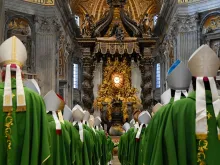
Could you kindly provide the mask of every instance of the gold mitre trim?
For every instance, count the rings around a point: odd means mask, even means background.
[[[23,67],[23,63],[20,62],[16,60],[6,60],[8,61],[4,61],[0,63],[1,67],[2,66],[10,64],[15,64],[19,66],[21,69]]]

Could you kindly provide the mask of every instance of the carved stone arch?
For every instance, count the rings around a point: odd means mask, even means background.
[[[13,30],[14,29],[10,29],[9,24],[16,20],[17,19],[24,20],[28,25],[30,29],[30,35],[26,35],[26,40],[25,37],[22,37],[22,32],[20,36],[21,37],[17,36],[17,37],[22,40],[22,41],[25,45],[27,50],[28,56],[26,63],[26,64],[23,68],[24,71],[30,73],[35,73],[35,68],[36,70],[35,63],[35,42],[36,42],[35,35],[36,37],[35,33],[34,18],[32,15],[17,13],[16,11],[16,13],[10,11],[6,12],[5,26],[4,31],[4,38],[5,40],[10,37],[9,34],[9,30]],[[25,39],[26,42],[24,42]],[[25,36],[25,34],[23,35]],[[18,28],[19,30],[19,27]]]

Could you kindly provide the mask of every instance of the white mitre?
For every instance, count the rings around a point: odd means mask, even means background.
[[[72,112],[70,108],[66,105],[65,104],[63,116],[64,120],[71,121],[73,120]]]
[[[152,109],[152,115],[153,117],[156,113],[163,105],[159,103],[157,103]]]
[[[72,110],[72,113],[74,121],[80,122],[81,121],[82,121],[85,114],[82,108],[82,107],[77,104],[77,106],[76,104]]]
[[[11,111],[13,106],[12,101],[11,77],[11,70],[16,71],[16,91],[17,103],[17,107],[16,111],[26,111],[26,103],[23,85],[21,73],[21,67],[23,66],[27,59],[27,53],[26,49],[24,45],[17,37],[13,36],[2,43],[0,47],[0,64],[6,72],[5,77],[4,91],[3,102],[3,112],[9,112]]]
[[[40,95],[41,95],[41,94],[40,88],[36,80],[34,79],[28,79],[23,82],[24,83],[24,87],[25,86],[30,89],[31,89]]]
[[[46,107],[46,111],[48,112],[52,112],[52,115],[55,122],[56,128],[56,130],[61,130],[61,124],[57,116],[56,111],[60,109],[59,108],[62,103],[60,99],[58,97],[56,93],[52,90],[48,92],[44,97],[44,99],[43,97]]]
[[[135,120],[133,118],[130,122],[130,127],[134,127],[135,125]]]
[[[99,126],[100,125],[102,121],[100,117],[98,116],[96,117],[95,117],[94,121],[94,125],[97,126]]]
[[[13,36],[3,42],[0,47],[0,65],[3,66],[10,64],[15,64],[19,66],[20,67],[22,67],[25,63],[27,59],[27,52],[25,47],[23,43],[15,36]]]
[[[88,111],[84,111],[84,115],[85,113],[83,120],[84,121],[88,121],[90,118],[90,113]]]
[[[92,115],[90,115],[89,124],[92,129],[94,126],[94,116]]]
[[[146,125],[147,126],[151,119],[151,116],[148,111],[143,111],[139,114],[138,119],[139,123],[141,124],[136,135],[136,138],[139,139],[140,137],[143,126]]]
[[[148,111],[144,111],[140,113],[138,117],[138,122],[141,124],[148,124],[150,122],[151,118],[151,116]]]
[[[170,102],[171,96],[171,89],[169,89],[165,91],[161,96],[161,103],[164,105],[168,104]]]
[[[130,128],[130,124],[126,122],[123,126],[123,129],[127,132]]]
[[[188,62],[188,67],[193,76],[198,77],[215,77],[217,74],[218,69],[220,64],[219,59],[215,52],[207,45],[202,45],[193,53]]]
[[[192,76],[196,77],[196,130],[196,135],[202,136],[203,135],[207,137],[208,131],[207,118],[206,95],[206,91],[204,81],[204,76],[209,81],[212,97],[212,102],[215,114],[216,119],[217,118],[219,113],[220,113],[220,101],[219,99],[217,87],[214,78],[217,74],[220,64],[219,59],[215,52],[207,45],[202,45],[193,53],[188,62],[188,66],[192,74]],[[220,130],[217,126],[217,130],[220,138]]]
[[[44,97],[44,101],[46,106],[46,110],[47,112],[51,111],[55,111],[59,110],[59,109],[61,102],[61,101],[57,95],[53,90],[49,91]]]

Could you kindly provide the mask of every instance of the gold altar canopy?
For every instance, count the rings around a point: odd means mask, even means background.
[[[123,119],[124,123],[129,118],[128,113],[128,106],[127,108],[128,103],[132,103],[133,109],[137,109],[140,107],[141,103],[140,99],[137,96],[137,89],[132,87],[131,82],[131,68],[128,64],[126,60],[121,61],[120,63],[117,59],[113,62],[111,62],[108,58],[107,64],[104,70],[104,76],[103,83],[100,85],[98,95],[94,102],[94,108],[97,110],[101,110],[102,112],[104,104],[107,104],[107,117],[108,121],[112,121],[112,103],[115,102],[121,102],[122,104]]]

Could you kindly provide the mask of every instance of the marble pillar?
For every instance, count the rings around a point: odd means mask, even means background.
[[[140,68],[142,77],[142,81],[141,88],[142,88],[141,97],[143,108],[143,110],[146,110],[151,111],[153,99],[152,94],[152,88],[153,90],[152,81],[153,63],[152,52],[151,48],[144,48],[143,56],[140,62]]]
[[[138,91],[138,98],[141,98],[141,83],[142,81],[141,72],[137,63],[132,60],[131,65],[131,77],[132,87],[136,88]]]
[[[57,76],[58,76],[58,66],[59,68],[58,62],[58,58],[57,43],[58,37],[57,33],[58,31],[58,27],[59,27],[56,21],[56,18],[52,17],[37,17],[36,20],[36,74],[38,75],[39,83],[40,88],[41,86],[41,91],[42,95],[45,95],[48,91],[53,90],[57,92],[58,92],[59,89],[57,88],[59,79]]]
[[[199,43],[198,20],[198,14],[193,14],[195,15],[175,16],[172,23],[171,24],[169,34],[169,35],[173,37],[170,37],[172,40],[174,48],[174,59],[178,59],[182,61],[187,65],[188,60],[194,51],[199,47]]]
[[[93,87],[94,98],[97,98],[98,96],[99,85],[103,84],[102,83],[103,69],[103,61],[102,61],[98,63],[96,63],[95,67],[93,80],[94,88]]]
[[[5,26],[4,20],[4,16],[5,18],[4,13],[4,0],[0,0],[0,44],[3,42],[4,38],[4,24]]]
[[[161,78],[161,85],[166,83],[166,74],[168,70],[174,61],[178,59],[182,61],[186,66],[190,57],[193,53],[199,46],[200,42],[199,41],[198,14],[193,14],[195,15],[177,15],[173,18],[167,31],[162,44],[159,49],[161,49],[160,51],[161,61],[163,64],[162,68],[165,73],[162,73]],[[161,90],[161,94],[165,91],[168,87],[163,87]]]
[[[90,48],[83,48],[82,51],[83,57],[82,62],[83,60],[83,73],[82,90],[82,102],[85,110],[87,110],[91,112],[93,104],[94,99],[93,90],[94,85],[93,82],[93,74],[94,68],[93,61]]]

